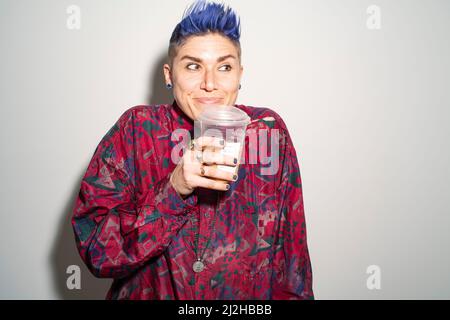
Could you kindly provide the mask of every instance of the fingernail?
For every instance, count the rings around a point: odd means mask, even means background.
[[[228,183],[226,186],[226,190],[229,190],[230,186]]]
[[[238,160],[237,158],[234,158],[233,163],[236,164],[237,164]]]
[[[234,181],[236,181],[238,177],[237,175],[234,175],[233,178]]]

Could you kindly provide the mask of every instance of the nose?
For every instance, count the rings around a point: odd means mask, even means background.
[[[213,71],[211,70],[206,70],[202,84],[201,90],[202,89],[203,89],[207,91],[212,91],[216,89],[215,76]]]

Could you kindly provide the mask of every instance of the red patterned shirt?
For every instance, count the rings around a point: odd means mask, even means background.
[[[247,133],[252,132],[264,143],[256,143],[248,133],[238,172],[239,180],[230,183],[231,188],[226,192],[198,188],[185,199],[179,196],[169,181],[169,177],[176,165],[174,158],[181,146],[186,146],[194,132],[194,122],[185,115],[174,100],[173,104],[134,107],[127,110],[103,138],[97,147],[82,180],[80,190],[73,209],[72,224],[78,249],[82,259],[95,276],[114,279],[106,299],[313,299],[312,272],[308,249],[300,173],[296,152],[285,124],[278,114],[270,109],[239,105],[235,106],[246,112],[252,120],[247,129]],[[279,151],[278,166],[261,159],[275,149]],[[203,254],[204,271],[194,273],[192,265]],[[263,173],[270,166],[278,169],[272,174]]]

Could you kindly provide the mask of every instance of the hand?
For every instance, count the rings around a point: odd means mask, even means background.
[[[237,176],[233,173],[218,169],[216,165],[226,165],[232,167],[237,167],[238,159],[223,154],[219,151],[225,147],[222,139],[211,137],[201,137],[193,141],[193,148],[190,148],[185,151],[183,157],[170,176],[170,181],[175,190],[184,198],[194,191],[197,186],[220,191],[225,191],[229,189],[229,181],[237,181]]]

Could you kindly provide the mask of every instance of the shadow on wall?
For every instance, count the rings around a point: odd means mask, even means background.
[[[167,52],[160,55],[155,64],[152,72],[150,72],[149,85],[149,92],[146,103],[151,105],[154,104],[172,104],[173,100],[172,90],[168,90],[166,87],[166,84],[163,72],[163,66],[167,61]]]
[[[82,171],[72,189],[71,195],[62,213],[58,228],[58,231],[50,257],[52,270],[54,289],[59,299],[104,299],[109,288],[113,279],[100,279],[93,276],[88,269],[82,260],[77,250],[74,235],[71,224],[72,209],[79,191],[81,180],[87,168],[83,168]],[[81,289],[77,289],[69,290],[66,285],[67,279],[71,275],[66,273],[67,267],[71,265],[76,265],[80,267],[81,273]]]
[[[72,212],[75,200],[78,195],[81,181],[87,168],[82,168],[78,179],[73,185],[71,194],[61,215],[60,221],[52,250],[50,256],[50,262],[52,270],[54,289],[59,299],[105,299],[107,293],[112,283],[112,279],[101,279],[93,276],[82,260],[78,252],[71,223]],[[172,93],[166,89],[162,68],[166,60],[166,54],[161,54],[150,73],[149,80],[149,92],[146,98],[146,104],[155,104],[172,103],[173,99]],[[81,273],[81,289],[77,289],[69,290],[66,283],[70,275],[65,272],[70,265],[76,265],[80,267]],[[94,151],[92,149],[92,156]]]

